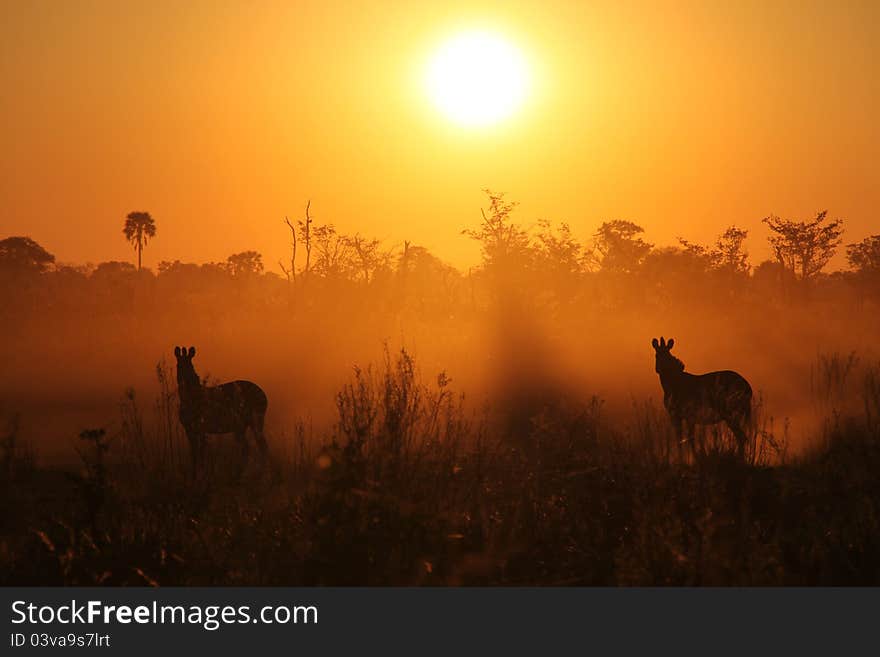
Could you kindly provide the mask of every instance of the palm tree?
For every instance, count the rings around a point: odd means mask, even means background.
[[[141,271],[141,260],[142,250],[149,238],[154,237],[156,233],[156,228],[154,220],[148,212],[132,212],[127,215],[123,231],[126,238],[134,247],[137,251],[138,257],[138,271]]]

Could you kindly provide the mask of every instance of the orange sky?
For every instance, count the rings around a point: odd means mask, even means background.
[[[540,216],[566,221],[584,238],[604,219],[627,218],[646,226],[649,240],[669,244],[678,235],[706,242],[732,221],[755,230],[749,246],[759,258],[767,254],[761,218],[769,213],[802,218],[822,208],[847,220],[847,243],[880,231],[880,126],[880,2],[860,2],[477,2],[112,2],[8,0],[0,9],[0,235],[29,234],[65,262],[134,258],[120,231],[125,214],[133,209],[152,212],[159,235],[145,252],[145,266],[164,259],[219,260],[236,251],[257,249],[271,269],[288,247],[283,215],[298,216],[309,197],[316,220],[382,238],[390,245],[412,239],[461,266],[476,260],[477,250],[459,231],[479,218],[483,186],[506,191],[521,202],[520,220],[528,225]],[[488,129],[463,129],[446,122],[428,103],[421,84],[426,59],[445,37],[472,26],[496,30],[522,49],[532,69],[533,89],[527,105],[509,121]]]

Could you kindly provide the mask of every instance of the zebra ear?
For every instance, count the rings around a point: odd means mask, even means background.
[[[671,338],[670,339],[667,343],[667,349],[671,350],[674,344],[674,340],[675,339]]]
[[[180,358],[182,354],[181,352],[181,348],[178,346],[176,346],[174,350],[175,357]]]
[[[655,338],[653,339],[652,340],[652,345],[655,350],[656,350],[659,348],[659,344],[657,339]]]
[[[188,356],[191,360],[193,358],[196,352],[194,345],[189,348],[188,355]]]

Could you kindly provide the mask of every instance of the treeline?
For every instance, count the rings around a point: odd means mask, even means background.
[[[487,189],[488,203],[479,224],[461,231],[481,246],[482,264],[463,273],[424,248],[405,241],[402,247],[387,247],[377,239],[340,233],[333,224],[316,224],[307,207],[303,219],[285,222],[290,242],[290,258],[278,263],[279,274],[267,270],[260,253],[250,250],[230,255],[225,261],[199,264],[177,260],[159,262],[155,272],[139,267],[147,239],[157,235],[155,220],[146,212],[131,212],[122,231],[137,251],[138,265],[110,260],[91,267],[62,264],[44,247],[26,236],[0,239],[0,294],[7,314],[27,310],[50,310],[131,312],[160,300],[218,307],[272,306],[307,309],[328,301],[370,302],[375,309],[447,314],[478,309],[500,298],[518,298],[550,309],[583,304],[601,310],[716,302],[732,297],[775,303],[846,299],[859,303],[880,301],[880,234],[844,246],[844,223],[821,212],[813,219],[798,221],[771,216],[764,219],[774,259],[753,263],[745,247],[748,231],[731,225],[711,244],[699,244],[680,237],[677,246],[658,247],[646,241],[641,225],[625,220],[605,221],[587,241],[577,238],[567,224],[540,220],[529,230],[515,218],[516,204]],[[828,263],[843,246],[850,269],[827,273]]]

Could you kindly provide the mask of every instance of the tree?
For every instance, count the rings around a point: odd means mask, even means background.
[[[199,265],[192,263],[184,263],[179,260],[171,261],[159,261],[157,268],[160,276],[192,275],[199,270]]]
[[[743,246],[749,232],[732,225],[721,234],[716,241],[714,252],[716,267],[735,273],[748,274],[750,267],[748,261],[748,253]]]
[[[424,313],[431,308],[448,316],[453,313],[453,308],[460,292],[463,280],[461,273],[454,267],[445,263],[426,248],[406,241],[404,247],[397,260],[396,268],[399,284],[399,297],[402,307],[415,308]]]
[[[137,270],[141,271],[142,255],[143,248],[147,243],[149,238],[155,237],[156,232],[156,228],[154,220],[148,212],[130,212],[127,216],[123,231],[126,238],[133,246],[136,250],[138,255],[138,261]]]
[[[857,243],[850,244],[846,247],[847,255],[847,259],[851,267],[858,272],[866,274],[880,274],[880,235],[874,235],[868,237]]]
[[[313,220],[310,215],[310,199],[305,207],[305,220],[298,220],[295,225],[285,216],[285,223],[289,228],[291,235],[291,253],[289,270],[283,262],[279,261],[279,265],[286,277],[289,283],[296,283],[297,277],[297,259],[299,242],[302,241],[306,252],[306,257],[305,266],[303,272],[304,278],[308,278],[311,265],[311,252],[312,248],[311,227]]]
[[[129,280],[138,272],[130,262],[112,261],[99,263],[91,274],[92,279],[98,281],[110,281]]]
[[[397,270],[402,276],[411,277],[420,281],[420,287],[424,289],[431,289],[432,285],[438,281],[453,278],[459,279],[461,275],[455,267],[447,264],[424,247],[412,244],[407,241],[402,252],[398,258]]]
[[[30,237],[17,236],[0,240],[0,270],[10,274],[19,274],[44,273],[55,261],[55,257]]]
[[[261,254],[252,250],[230,255],[227,259],[226,265],[229,272],[233,277],[241,277],[258,275],[264,271]]]
[[[489,200],[489,208],[488,213],[481,208],[482,221],[478,229],[463,229],[462,234],[480,242],[484,265],[487,269],[497,267],[506,269],[525,262],[528,258],[529,246],[529,238],[526,231],[511,221],[511,215],[518,203],[504,201],[504,193],[497,193],[484,188]]]
[[[638,287],[648,295],[641,297],[635,296],[642,303],[670,308],[692,303],[696,300],[715,299],[714,277],[709,273],[714,272],[711,251],[707,247],[680,239],[682,247],[671,246],[654,248],[645,257],[640,269],[646,283]]]
[[[569,225],[562,221],[555,227],[547,219],[540,219],[538,223],[539,229],[536,236],[535,251],[543,268],[561,275],[571,275],[579,273],[582,267],[582,246],[572,234]]]
[[[750,268],[748,261],[748,254],[744,247],[744,242],[748,234],[747,230],[731,226],[724,231],[716,240],[713,247],[707,246],[692,242],[680,237],[678,239],[684,253],[695,261],[703,263],[706,270],[724,271],[736,274],[747,274]]]
[[[312,271],[325,278],[343,278],[347,276],[353,267],[353,251],[349,239],[336,231],[335,225],[327,224],[311,228],[311,238],[316,255]]]
[[[677,239],[681,247],[679,255],[684,256],[691,264],[698,263],[703,272],[717,268],[719,257],[717,252],[710,247],[678,237]],[[665,257],[676,253],[674,247],[671,249],[663,249],[663,256]]]
[[[594,236],[594,245],[591,257],[592,262],[600,266],[602,270],[630,273],[637,269],[654,246],[644,241],[639,235],[645,231],[642,227],[632,222],[624,220],[614,220],[602,223]]]
[[[390,254],[384,253],[380,250],[380,241],[377,239],[368,239],[356,233],[353,237],[348,238],[349,244],[353,250],[352,259],[355,267],[363,274],[364,282],[369,283],[374,273],[383,267],[387,266],[390,260]]]
[[[843,223],[842,219],[827,220],[827,211],[820,211],[814,220],[806,221],[783,220],[774,214],[763,219],[773,233],[768,239],[778,261],[801,281],[806,282],[817,276],[833,256],[842,241]]]
[[[854,271],[854,279],[863,292],[868,292],[876,298],[880,293],[880,235],[872,235],[857,243],[849,244],[846,248],[848,262]]]

